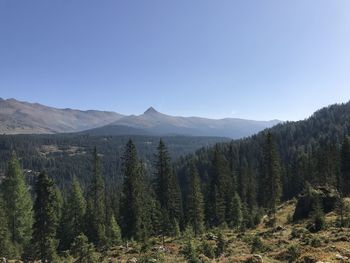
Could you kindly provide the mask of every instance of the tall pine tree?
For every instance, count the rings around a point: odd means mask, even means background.
[[[61,223],[60,244],[60,248],[63,250],[69,249],[72,243],[77,236],[84,232],[84,222],[86,210],[86,201],[79,183],[75,177],[74,177],[72,182],[70,191],[64,205],[63,213]]]
[[[264,206],[275,216],[277,203],[279,203],[282,191],[281,178],[281,171],[280,162],[277,150],[272,137],[272,133],[267,133],[266,140],[263,151],[262,177],[261,194],[264,202]]]
[[[123,176],[124,174],[123,190],[121,202],[121,218],[123,233],[125,237],[130,239],[133,238],[137,240],[143,240],[147,239],[151,232],[152,228],[151,222],[152,214],[151,208],[152,206],[152,198],[148,191],[149,191],[148,184],[145,174],[145,170],[143,164],[138,161],[137,156],[136,148],[131,139],[127,142],[122,159],[123,161]]]
[[[209,197],[207,207],[207,216],[209,220],[209,226],[216,226],[225,225],[228,214],[229,205],[232,197],[233,182],[231,177],[228,163],[217,145],[214,150],[214,156],[212,162],[212,176],[211,180]]]
[[[33,242],[35,250],[35,257],[39,259],[44,262],[46,261],[51,262],[55,261],[57,258],[56,250],[58,245],[58,242],[56,238],[56,234],[58,225],[57,198],[57,193],[54,182],[44,173],[40,173],[40,174],[36,183],[35,188],[36,197],[34,205],[34,217],[35,221],[33,227]]]
[[[11,240],[19,249],[19,252],[22,253],[24,248],[29,242],[31,237],[32,231],[33,218],[32,205],[32,200],[29,191],[28,187],[25,182],[25,179],[18,160],[15,154],[13,153],[8,165],[8,172],[6,177],[2,185],[3,191],[3,195],[6,213],[8,220],[8,224],[10,232]]]
[[[164,220],[163,224],[162,224],[165,229],[161,232],[168,234],[175,234],[177,227],[178,222],[181,220],[182,210],[181,194],[179,185],[177,177],[173,171],[171,167],[171,161],[166,147],[163,141],[160,140],[158,148],[158,152],[156,158],[156,169],[155,173],[156,183],[156,193],[159,201],[163,216]]]
[[[102,246],[106,244],[106,221],[105,198],[105,186],[103,178],[101,172],[101,162],[97,152],[96,146],[93,151],[92,162],[92,178],[91,183],[88,188],[87,197],[87,207],[86,218],[87,226],[86,233],[88,234],[89,240],[93,242],[97,246]]]
[[[204,229],[204,211],[203,196],[201,190],[200,181],[197,169],[193,161],[192,161],[190,165],[190,175],[188,184],[187,205],[187,222],[189,226],[191,226],[196,236],[202,233]]]

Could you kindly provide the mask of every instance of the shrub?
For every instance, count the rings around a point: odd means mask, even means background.
[[[258,252],[262,252],[266,251],[266,248],[262,241],[258,235],[256,235],[252,238],[251,243],[251,252],[254,253]]]
[[[189,239],[185,245],[182,251],[182,253],[186,259],[187,259],[188,263],[200,263],[200,262],[196,248],[191,239]]]
[[[218,237],[216,251],[216,256],[218,257],[224,253],[225,253],[227,246],[227,242],[226,238],[221,231],[220,233],[219,231]]]
[[[298,246],[296,245],[293,245],[289,246],[287,251],[288,253],[288,257],[287,259],[289,263],[295,262],[300,256],[300,250]]]
[[[210,243],[205,240],[203,240],[200,246],[200,250],[202,254],[203,254],[207,257],[211,259],[213,259],[215,256],[215,251],[213,247]]]

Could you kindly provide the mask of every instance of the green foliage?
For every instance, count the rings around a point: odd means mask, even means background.
[[[242,207],[241,200],[238,194],[236,192],[231,202],[229,226],[233,228],[239,229],[241,225],[243,220]]]
[[[315,248],[320,247],[321,247],[322,243],[321,239],[320,238],[316,236],[312,236],[312,237],[309,242],[310,242],[310,245]]]
[[[196,236],[199,234],[203,233],[204,227],[204,211],[203,196],[201,190],[200,182],[198,173],[194,163],[191,164],[190,170],[190,174],[188,186],[187,207],[186,213],[187,217],[187,222],[189,226],[191,226]]]
[[[8,172],[2,186],[5,213],[7,217],[8,227],[10,231],[10,238],[12,243],[15,244],[21,253],[30,240],[32,232],[33,217],[32,206],[32,200],[27,186],[18,160],[14,152],[8,165]]]
[[[68,197],[64,204],[62,217],[60,225],[59,235],[60,239],[60,249],[63,250],[69,249],[73,241],[78,235],[84,231],[85,221],[86,206],[86,202],[81,188],[79,183],[74,176]]]
[[[109,246],[113,246],[120,245],[122,241],[121,235],[121,231],[119,226],[114,216],[112,215],[110,218],[109,223],[107,229],[108,229],[107,233],[108,243]]]
[[[100,159],[98,155],[96,147],[95,147],[93,152],[92,161],[92,180],[88,189],[87,198],[87,204],[86,217],[87,227],[86,232],[89,238],[94,244],[98,246],[102,246],[106,244],[106,214],[105,201],[105,187],[103,178],[101,172],[101,168]]]
[[[212,176],[210,185],[209,196],[207,207],[208,224],[213,227],[225,225],[226,223],[227,212],[231,195],[232,194],[231,190],[233,189],[232,180],[230,176],[229,164],[218,148],[217,145],[214,150],[214,154],[211,167]]]
[[[152,232],[153,227],[151,220],[155,212],[156,207],[152,193],[152,190],[145,175],[144,165],[137,158],[136,148],[133,142],[130,139],[126,145],[123,157],[123,165],[124,179],[121,209],[122,229],[126,238],[138,240],[144,240],[148,238]]]
[[[208,242],[209,241],[203,240],[201,243],[199,248],[201,253],[205,255],[207,257],[211,259],[215,258],[215,251],[214,247]]]
[[[251,245],[251,253],[264,252],[266,251],[266,248],[264,244],[258,235],[255,235],[252,239],[250,243]]]
[[[262,176],[263,187],[261,189],[262,192],[261,195],[263,198],[263,204],[274,216],[276,212],[276,205],[279,203],[282,191],[281,176],[281,171],[280,162],[276,146],[273,140],[272,134],[269,132],[266,137],[266,141],[263,150]]]
[[[313,232],[317,232],[323,230],[325,227],[325,217],[321,202],[318,198],[317,198],[313,204],[312,210],[311,217],[313,224],[314,225],[310,228]]]
[[[192,239],[188,239],[188,240],[185,245],[182,251],[182,253],[186,259],[188,263],[198,263],[202,262],[199,259],[197,249]]]
[[[287,259],[289,263],[292,263],[297,261],[301,254],[299,246],[295,245],[290,245],[287,250]]]
[[[155,190],[160,206],[164,220],[162,224],[162,231],[163,235],[176,235],[176,229],[177,227],[176,222],[180,222],[182,215],[182,208],[181,193],[176,174],[173,171],[171,167],[171,160],[167,149],[162,139],[161,139],[158,146],[157,151],[155,167],[155,177],[156,183]]]
[[[217,244],[216,245],[216,249],[215,253],[217,257],[218,257],[225,253],[225,252],[227,248],[228,243],[224,234],[223,234],[221,230],[218,234]]]
[[[76,262],[81,263],[95,263],[100,262],[98,257],[95,251],[93,244],[89,243],[87,237],[83,234],[79,234],[74,240],[71,247],[71,253],[76,259],[75,263]]]
[[[8,222],[7,218],[5,214],[5,209],[3,200],[1,194],[0,197],[0,245],[0,254],[1,256],[9,258],[10,257],[15,256],[15,248],[10,238],[10,232],[8,228]]]
[[[36,197],[34,205],[34,217],[35,221],[33,227],[33,241],[35,248],[35,256],[44,262],[46,260],[50,262],[57,260],[56,249],[58,245],[58,241],[56,239],[56,233],[59,221],[58,220],[57,202],[58,204],[56,188],[53,181],[49,179],[46,173],[41,173],[38,178],[35,188]]]

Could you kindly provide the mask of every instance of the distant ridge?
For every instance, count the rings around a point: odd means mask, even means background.
[[[75,132],[98,127],[111,123],[123,117],[123,115],[113,112],[89,110],[85,111],[70,109],[59,109],[35,103],[30,103],[16,100],[16,99],[5,99],[0,98],[0,134],[45,134],[69,132]]]
[[[275,120],[271,121],[261,121],[247,120],[235,118],[227,118],[219,120],[195,117],[183,117],[167,115],[159,112],[153,107],[149,107],[143,114],[126,116],[118,113],[105,111],[91,110],[84,111],[72,109],[59,109],[36,103],[31,103],[15,100],[17,99],[5,99],[0,98],[0,134],[44,134],[82,132],[94,135],[152,135],[161,136],[174,135],[197,136],[206,136],[227,137],[236,139],[248,136],[279,123],[280,121]]]

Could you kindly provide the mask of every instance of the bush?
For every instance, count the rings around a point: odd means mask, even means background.
[[[211,259],[215,258],[215,251],[213,247],[210,243],[205,240],[203,240],[200,246],[200,250],[202,254],[203,254],[207,257]]]
[[[288,257],[287,259],[289,263],[295,262],[300,256],[300,250],[298,246],[296,245],[292,245],[288,248],[287,253],[288,253]]]
[[[320,238],[318,237],[312,237],[310,241],[310,245],[315,248],[320,247],[322,244],[322,242]]]
[[[94,247],[91,243],[88,243],[88,239],[84,234],[80,234],[80,235],[76,237],[72,244],[71,248],[71,252],[74,257],[77,258],[76,262],[83,263],[95,263],[99,262],[98,256],[96,255]]]
[[[225,253],[227,246],[227,242],[226,238],[221,231],[220,233],[219,231],[218,237],[216,251],[216,256],[218,257],[224,253]]]
[[[252,238],[251,243],[251,252],[254,253],[258,252],[262,252],[266,251],[266,248],[262,241],[258,235],[256,235]]]
[[[182,253],[186,259],[187,259],[188,263],[200,263],[200,262],[196,248],[191,239],[189,239],[184,247],[182,251]]]

